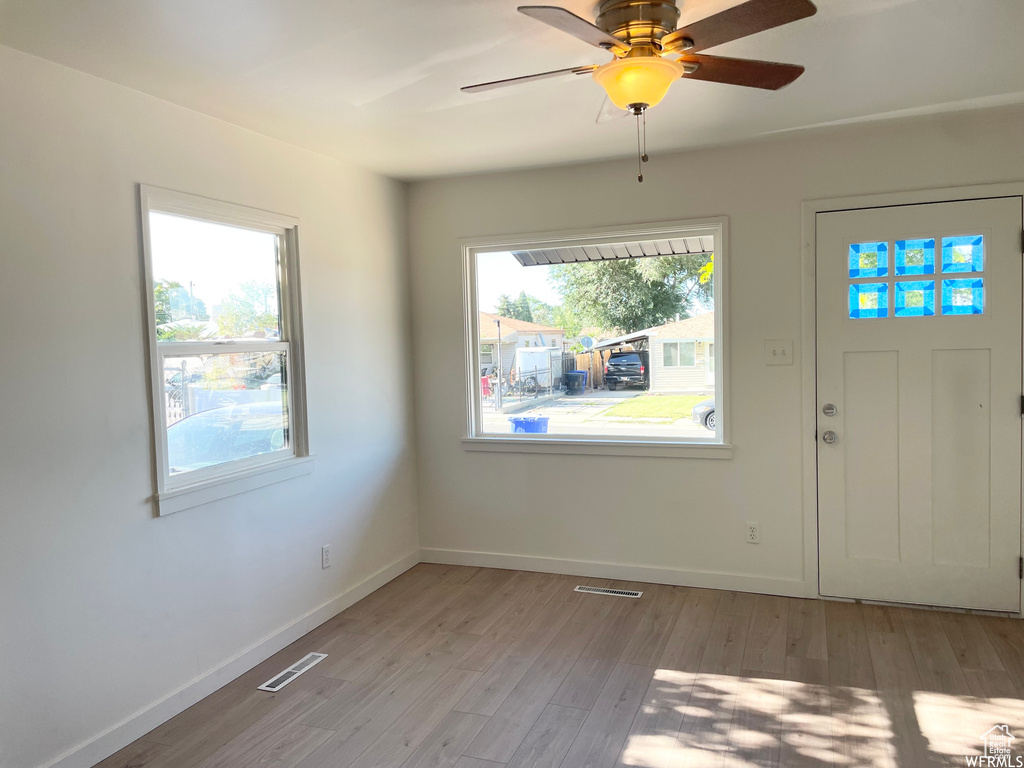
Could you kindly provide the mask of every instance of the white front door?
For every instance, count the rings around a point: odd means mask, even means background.
[[[1004,611],[1019,611],[1021,536],[1022,197],[1009,197],[818,213],[816,219],[817,392],[820,592],[830,596]]]

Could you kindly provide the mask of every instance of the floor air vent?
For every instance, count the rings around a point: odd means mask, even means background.
[[[259,686],[258,690],[274,692],[279,690],[303,673],[327,657],[327,654],[319,653],[310,653],[290,667],[277,675],[269,681]]]
[[[630,590],[623,590],[603,588],[579,585],[575,587],[574,591],[578,592],[607,595],[627,597],[634,598],[638,598],[642,596],[643,592]]]

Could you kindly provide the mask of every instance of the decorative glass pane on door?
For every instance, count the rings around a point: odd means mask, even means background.
[[[961,315],[982,314],[984,310],[984,282],[982,278],[975,278],[971,279],[947,279],[942,281],[942,315]]]
[[[896,281],[895,286],[895,299],[894,308],[896,317],[931,316],[935,315],[935,281]]]
[[[883,318],[888,316],[888,283],[860,283],[849,285],[849,317],[854,319],[869,318]]]
[[[913,275],[934,274],[935,252],[935,239],[904,240],[896,240],[895,245],[895,275]]]
[[[959,272],[982,272],[984,267],[984,253],[983,236],[971,236],[949,237],[942,238],[942,273]]]
[[[868,243],[851,244],[849,248],[849,277],[854,278],[880,277],[888,275],[888,242],[872,242]]]

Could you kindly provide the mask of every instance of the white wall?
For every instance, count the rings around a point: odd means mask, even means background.
[[[418,548],[408,386],[405,186],[10,49],[0,48],[0,593],[0,767],[27,768],[50,763],[335,598]],[[299,217],[304,290],[309,412],[315,473],[160,519],[148,500],[153,490],[136,193],[139,181]],[[79,752],[67,765],[90,765],[132,730],[129,726]],[[375,375],[353,376],[350,350],[372,344]],[[320,570],[320,546],[331,543],[333,567]]]
[[[684,582],[799,594],[817,593],[805,571],[801,447],[801,359],[792,367],[765,367],[762,344],[765,338],[792,339],[798,348],[801,336],[801,201],[817,198],[1024,179],[1024,109],[1014,108],[794,134],[754,143],[668,156],[658,152],[656,111],[651,114],[651,161],[639,186],[632,160],[414,183],[410,195],[410,250],[416,354],[420,529],[424,556],[438,560],[516,564],[590,572],[613,569],[557,561],[587,561],[664,569],[676,573],[632,571]],[[729,359],[733,455],[731,460],[590,457],[466,452],[459,442],[466,424],[463,372],[460,238],[596,227],[728,215],[731,236],[729,302],[730,337],[715,349]],[[759,521],[763,543],[754,547],[742,541],[745,520]],[[549,561],[482,556],[478,553],[554,559]],[[437,338],[452,339],[448,348],[435,344]]]

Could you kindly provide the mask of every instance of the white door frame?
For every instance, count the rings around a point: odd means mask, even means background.
[[[816,297],[816,214],[831,211],[968,200],[1024,195],[1024,181],[966,186],[810,200],[802,204],[801,327],[801,409],[804,539],[804,577],[807,597],[819,597],[818,548],[818,499],[816,426],[817,422]],[[1024,590],[1022,590],[1022,602],[1017,615],[1024,618]]]

